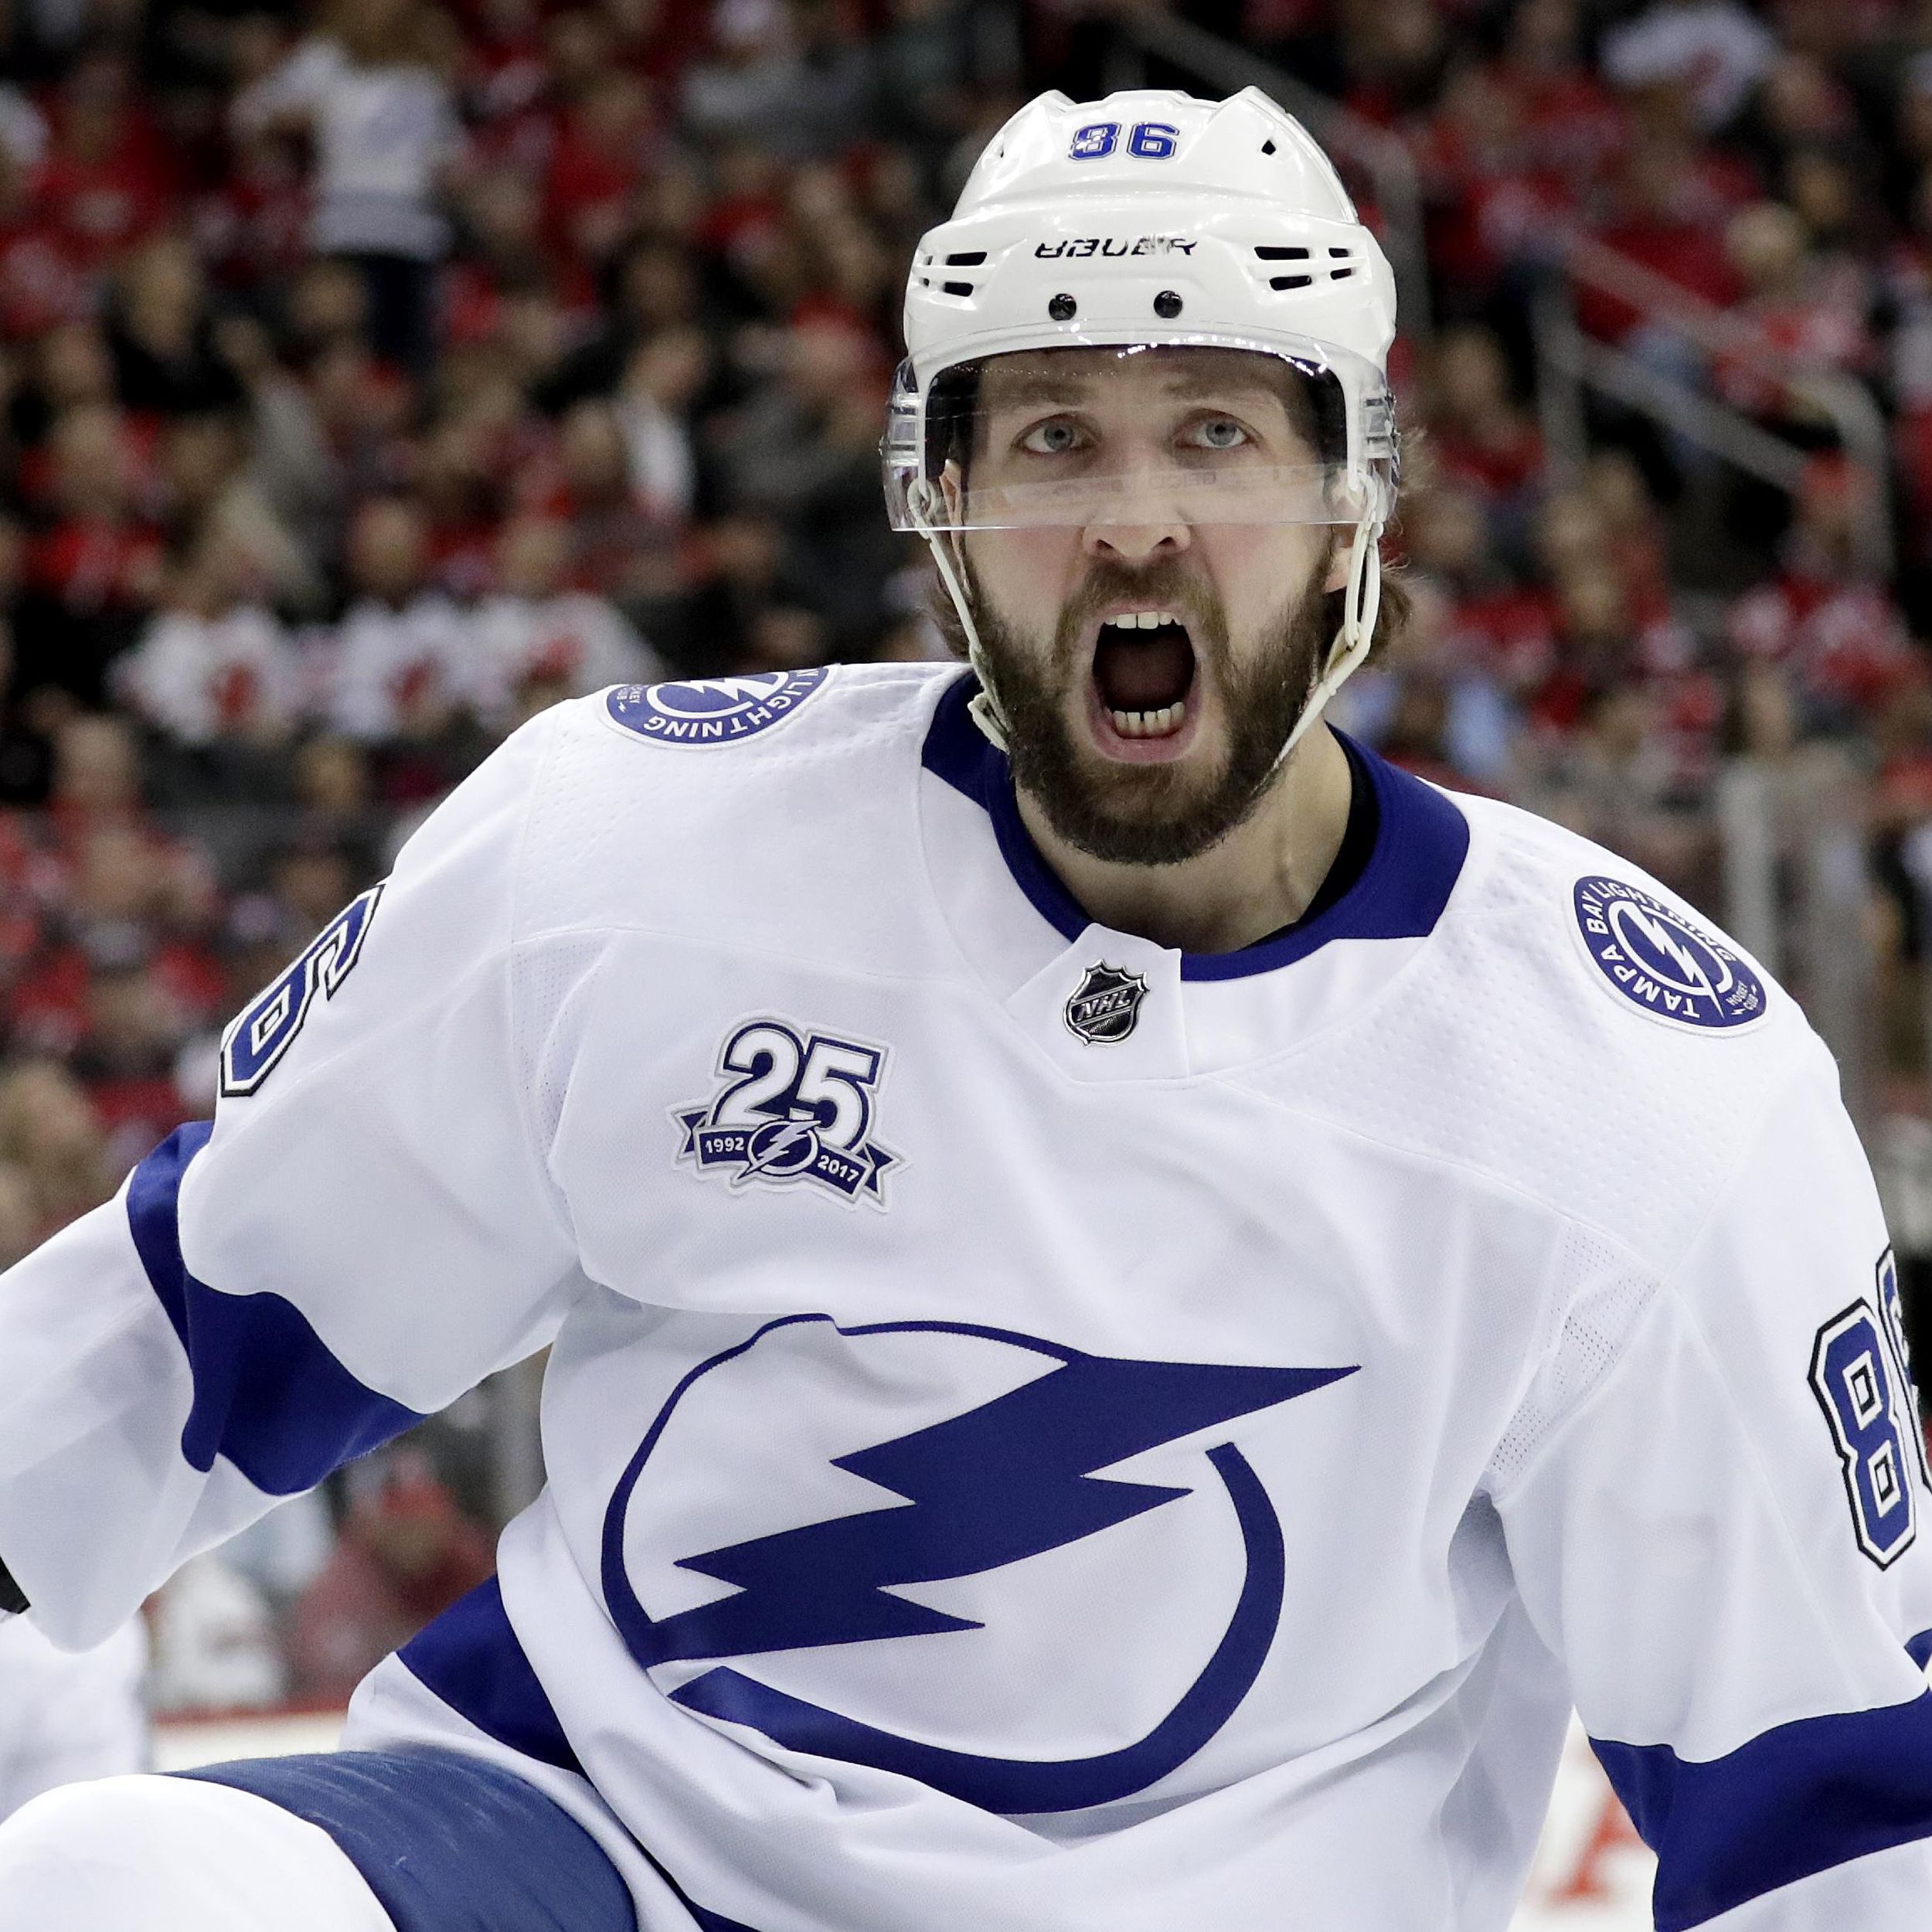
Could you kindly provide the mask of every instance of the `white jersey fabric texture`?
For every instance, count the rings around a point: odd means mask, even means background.
[[[896,665],[617,689],[548,712],[512,738],[230,1032],[215,1124],[182,1129],[102,1208],[0,1278],[0,1551],[57,1641],[95,1641],[185,1556],[545,1343],[546,1492],[504,1534],[498,1576],[372,1674],[351,1709],[349,1745],[447,1744],[517,1767],[584,1822],[620,1865],[652,1932],[1275,1932],[1286,1900],[1321,1932],[1499,1932],[1522,1885],[1573,1700],[1660,1862],[1655,1917],[1662,1932],[1922,1932],[1932,1888],[1932,1553],[1883,1221],[1827,1055],[1790,1000],[1655,882],[1560,828],[1357,757],[1379,823],[1362,876],[1322,913],[1240,954],[1189,956],[1086,921],[1031,847],[956,670]]]
[[[96,1647],[77,1654],[60,1650],[26,1618],[0,1618],[0,1819],[4,1819],[42,1794],[70,1783],[142,1770],[148,1759],[148,1725],[141,1691],[148,1653],[145,1628],[137,1616]]]

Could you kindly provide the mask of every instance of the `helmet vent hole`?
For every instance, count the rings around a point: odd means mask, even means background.
[[[1311,253],[1308,247],[1301,246],[1257,246],[1254,251],[1257,258],[1264,261],[1280,260],[1307,260]]]
[[[1271,138],[1263,144],[1260,151],[1264,155],[1271,155],[1277,151],[1276,145]]]
[[[949,253],[945,258],[945,265],[948,267],[967,267],[977,266],[984,263],[987,257],[987,252],[984,250]]]
[[[1283,291],[1307,287],[1311,284],[1313,277],[1308,274],[1278,276],[1270,278],[1269,284],[1271,291]]]
[[[1154,298],[1153,305],[1155,314],[1162,319],[1172,320],[1182,312],[1183,303],[1182,297],[1173,290],[1159,291]]]
[[[947,281],[943,284],[944,292],[947,294],[961,297],[970,297],[974,294],[975,284],[969,282]]]
[[[1073,319],[1077,313],[1077,303],[1072,295],[1061,292],[1052,297],[1047,306],[1049,318],[1056,321],[1063,321]]]
[[[1337,281],[1350,277],[1355,271],[1350,267],[1342,267],[1334,270],[1331,272],[1331,280]]]
[[[1327,250],[1331,258],[1345,260],[1350,259],[1352,251],[1345,247],[1331,247]],[[959,258],[949,257],[949,261]]]

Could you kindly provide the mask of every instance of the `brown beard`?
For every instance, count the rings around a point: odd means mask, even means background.
[[[1244,668],[1230,652],[1225,611],[1219,598],[1172,563],[1133,570],[1100,562],[1057,621],[1050,655],[1045,663],[1018,641],[967,570],[982,649],[992,674],[1015,784],[1038,805],[1057,837],[1100,861],[1147,866],[1178,864],[1212,848],[1251,816],[1269,788],[1281,750],[1301,716],[1333,636],[1332,607],[1321,590],[1325,563],[1298,603],[1275,621],[1258,656]],[[1090,674],[1080,643],[1095,614],[1121,600],[1139,607],[1168,607],[1183,614],[1196,648],[1196,687],[1213,682],[1228,721],[1226,750],[1217,772],[1202,774],[1175,765],[1113,764],[1078,744],[1067,720],[1081,682]]]

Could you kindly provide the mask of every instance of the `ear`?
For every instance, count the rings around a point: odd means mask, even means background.
[[[1332,539],[1323,589],[1325,594],[1346,590],[1349,580],[1353,539],[1353,530],[1338,527]]]

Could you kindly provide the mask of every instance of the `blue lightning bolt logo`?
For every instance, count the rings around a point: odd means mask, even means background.
[[[1572,892],[1577,932],[1587,953],[1608,984],[1622,998],[1657,1019],[1682,1026],[1725,1029],[1747,1026],[1765,1017],[1767,1009],[1767,986],[1750,963],[1719,937],[1698,927],[1689,917],[1628,882],[1595,875],[1577,880]]]
[[[961,1415],[834,1459],[835,1464],[904,1498],[903,1502],[726,1546],[682,1560],[679,1566],[735,1587],[729,1597],[653,1620],[635,1596],[623,1562],[623,1532],[631,1494],[679,1399],[699,1377],[745,1354],[774,1330],[827,1317],[788,1317],[693,1370],[671,1398],[618,1486],[606,1523],[603,1568],[607,1601],[632,1656],[644,1667],[973,1630],[980,1624],[909,1600],[896,1588],[977,1575],[1084,1539],[1193,1493],[1188,1488],[1103,1478],[1094,1473],[1151,1448],[1287,1402],[1355,1373],[1354,1368],[1280,1369],[1097,1357],[1002,1331],[941,1323],[880,1325],[833,1332],[845,1338],[917,1331],[1017,1345],[1056,1362],[1048,1372]],[[1248,1550],[1248,1574],[1233,1621],[1202,1675],[1161,1727],[1139,1744],[1100,1758],[1043,1763],[985,1757],[916,1743],[808,1704],[728,1668],[703,1672],[674,1694],[687,1707],[757,1728],[793,1747],[899,1770],[992,1809],[1015,1812],[1073,1808],[1145,1787],[1218,1731],[1253,1683],[1278,1622],[1284,1578],[1280,1527],[1259,1481],[1232,1444],[1204,1452],[1233,1505]]]
[[[1686,990],[1704,994],[1715,1000],[1719,990],[1712,977],[1686,945],[1662,920],[1632,906],[1624,912],[1625,923],[1632,923],[1650,945],[1678,970],[1679,985]]]
[[[813,1128],[804,1122],[777,1121],[753,1132],[750,1144],[750,1151],[743,1168],[733,1177],[731,1185],[736,1189],[767,1173],[791,1173],[804,1165],[818,1151],[818,1135]]]

